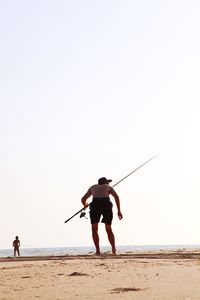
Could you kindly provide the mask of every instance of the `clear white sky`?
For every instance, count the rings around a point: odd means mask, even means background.
[[[15,235],[19,235],[23,247],[74,246],[92,245],[89,220],[80,219],[79,215],[65,225],[64,221],[81,208],[80,199],[90,185],[94,184],[99,177],[106,176],[112,178],[115,183],[156,153],[161,153],[158,157],[116,187],[121,199],[121,203],[124,219],[119,221],[114,208],[115,216],[113,226],[117,245],[172,244],[200,244],[200,193],[199,189],[200,149],[200,120],[199,115],[200,83],[200,2],[192,0],[151,0],[115,0],[87,1],[47,0],[0,0],[0,171],[0,248],[10,248]],[[103,224],[100,228],[101,244],[108,245]]]

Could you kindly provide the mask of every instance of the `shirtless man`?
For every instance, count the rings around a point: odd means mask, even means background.
[[[105,224],[105,229],[107,233],[109,242],[110,242],[112,249],[112,253],[116,255],[115,238],[112,229],[111,225],[113,217],[113,213],[112,209],[113,205],[109,197],[110,193],[114,197],[117,208],[118,214],[118,218],[121,220],[123,217],[120,208],[120,200],[118,195],[114,189],[109,184],[112,180],[103,177],[98,180],[98,184],[91,186],[86,193],[82,198],[81,201],[85,208],[88,206],[87,199],[91,196],[93,197],[92,201],[90,205],[90,218],[92,226],[92,234],[93,240],[96,250],[96,254],[100,254],[99,238],[98,231],[98,224],[102,215],[103,217],[101,222]]]
[[[19,257],[20,255],[19,249],[20,245],[20,241],[18,237],[19,236],[16,236],[14,241],[13,242],[14,252],[14,256],[16,256],[16,251]]]

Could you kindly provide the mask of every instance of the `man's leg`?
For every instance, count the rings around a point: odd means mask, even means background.
[[[100,254],[99,240],[98,229],[98,223],[94,223],[93,225],[92,223],[92,235],[96,250],[96,254]]]
[[[108,239],[111,245],[112,249],[112,253],[115,254],[116,254],[115,239],[112,229],[111,225],[107,224],[105,224],[106,231],[108,236]]]

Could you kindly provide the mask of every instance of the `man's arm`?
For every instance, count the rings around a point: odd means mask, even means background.
[[[121,212],[120,204],[120,200],[118,195],[113,188],[110,190],[111,195],[114,197],[116,204],[118,212],[118,216],[120,220],[124,217],[123,216]]]
[[[88,205],[87,201],[86,203],[87,200],[92,194],[90,190],[91,189],[89,189],[86,194],[82,197],[81,201],[84,207],[86,208]]]

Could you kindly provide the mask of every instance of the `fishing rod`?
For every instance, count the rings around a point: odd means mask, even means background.
[[[152,160],[159,155],[157,154],[155,155],[146,161],[141,165],[139,166],[131,172],[116,183],[111,187],[114,187],[120,183],[128,177],[134,173],[146,164]],[[80,213],[84,214],[79,217],[85,216],[85,213],[81,213],[87,208],[84,207],[77,212],[64,222],[65,223],[66,223],[72,219],[74,217]],[[89,203],[88,207],[90,205]]]

